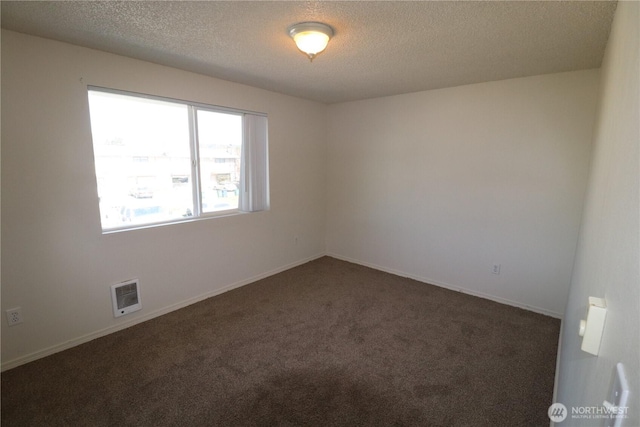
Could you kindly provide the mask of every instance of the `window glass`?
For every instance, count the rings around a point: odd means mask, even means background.
[[[197,114],[198,144],[199,148],[200,189],[203,213],[221,211],[238,208],[242,151],[242,116],[237,114],[224,113],[198,109]]]
[[[190,187],[175,186],[174,177],[178,176],[188,181],[192,175],[191,164],[188,107],[184,105],[163,101],[90,90],[89,95],[95,164],[102,225],[102,229],[167,221],[182,218],[194,210]]]

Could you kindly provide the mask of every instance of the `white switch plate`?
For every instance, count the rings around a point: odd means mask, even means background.
[[[627,406],[628,405],[629,389],[628,382],[624,371],[624,367],[622,363],[618,363],[615,368],[613,382],[609,395],[608,400],[604,402],[604,406],[615,412],[612,416],[612,418],[606,419],[605,424],[606,427],[622,427],[625,416],[628,411]]]
[[[598,355],[604,329],[606,314],[606,302],[603,298],[589,297],[589,304],[587,314],[587,318],[583,328],[582,322],[581,325],[580,332],[583,333],[583,339],[581,347],[582,350],[596,356]]]

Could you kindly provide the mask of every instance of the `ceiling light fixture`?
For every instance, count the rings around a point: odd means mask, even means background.
[[[308,56],[311,62],[315,58],[317,54],[323,51],[326,47],[330,39],[334,34],[333,29],[328,25],[318,22],[304,22],[302,23],[295,24],[288,28],[288,34],[292,37],[298,48]]]

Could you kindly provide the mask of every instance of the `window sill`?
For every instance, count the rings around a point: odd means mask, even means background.
[[[102,230],[102,235],[114,234],[131,231],[145,229],[161,227],[173,225],[211,220],[226,217],[244,215],[250,213],[235,209],[233,210],[221,211],[203,214],[203,215],[196,217],[191,217],[171,220],[153,223],[127,226],[105,229]]]

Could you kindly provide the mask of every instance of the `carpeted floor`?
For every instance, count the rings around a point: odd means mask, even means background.
[[[2,373],[2,426],[346,426],[548,426],[547,410],[552,400],[559,320],[330,258],[323,258],[111,335]]]

